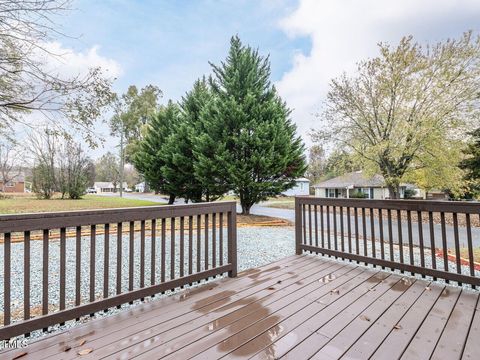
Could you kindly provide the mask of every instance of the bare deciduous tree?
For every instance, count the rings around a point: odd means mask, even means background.
[[[21,175],[23,162],[22,149],[18,145],[13,142],[4,141],[6,142],[0,143],[0,181],[2,182],[2,186],[1,191],[5,193],[5,186],[10,182],[15,180]]]
[[[81,132],[90,144],[95,144],[95,136],[91,128],[95,120],[101,115],[103,110],[112,100],[111,79],[106,79],[100,68],[92,68],[86,73],[67,78],[47,63],[51,58],[61,60],[63,54],[52,53],[45,44],[55,36],[64,36],[53,19],[70,10],[70,0],[0,0],[0,119],[1,117],[0,130],[5,136],[11,136],[15,125],[21,123],[30,127],[35,125],[25,121],[24,115],[34,111],[42,114],[48,121],[58,123],[59,120],[68,119],[69,128]]]

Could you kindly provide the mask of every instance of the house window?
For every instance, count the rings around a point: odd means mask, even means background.
[[[328,189],[328,196],[326,197],[334,198],[336,197],[336,193],[335,189]]]
[[[15,185],[15,183],[11,181],[7,182],[5,186],[8,187],[14,187]]]
[[[371,192],[370,188],[361,188],[360,191],[361,192],[367,196],[365,197],[369,199],[372,198],[371,196]]]

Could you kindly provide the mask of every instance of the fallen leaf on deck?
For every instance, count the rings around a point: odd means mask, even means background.
[[[394,326],[393,329],[402,329],[402,326],[398,324]]]
[[[71,350],[71,346],[67,345],[63,348],[64,353],[65,352],[69,352],[67,351]]]
[[[361,315],[360,318],[362,320],[364,320],[370,322],[370,318],[365,315]]]
[[[426,289],[425,290],[429,291],[432,289],[428,286],[424,288]]]
[[[277,284],[279,284],[283,281],[279,280],[278,279]]]
[[[273,287],[268,287],[268,290],[275,290],[275,288]]]
[[[27,355],[29,353],[25,352],[22,352],[24,353],[21,353],[12,358],[12,360],[18,359],[23,357]]]
[[[339,290],[337,289],[333,289],[335,290],[331,290],[330,293],[335,294],[339,294]]]
[[[93,349],[89,348],[85,349],[84,349],[78,352],[78,355],[84,356],[82,355],[87,355],[93,351]]]
[[[376,288],[369,288],[368,291],[376,291]]]
[[[78,346],[82,346],[86,343],[86,339],[82,339],[82,341],[81,339]]]

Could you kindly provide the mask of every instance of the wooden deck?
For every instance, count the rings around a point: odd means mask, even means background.
[[[284,259],[270,265],[240,273],[238,277],[218,280],[164,299],[143,304],[125,312],[85,324],[32,342],[23,350],[11,350],[0,354],[0,358],[12,358],[26,352],[21,359],[68,359],[80,356],[84,359],[92,358],[185,359],[247,358],[264,359],[335,359],[340,358],[371,359],[480,359],[480,315],[477,308],[478,292],[388,272],[326,257],[310,255],[302,255]]]

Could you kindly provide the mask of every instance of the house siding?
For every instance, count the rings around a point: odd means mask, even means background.
[[[3,192],[8,193],[21,193],[25,192],[25,183],[23,182],[13,182],[13,186],[3,186],[3,182],[1,181],[0,181],[0,190],[3,190]]]

